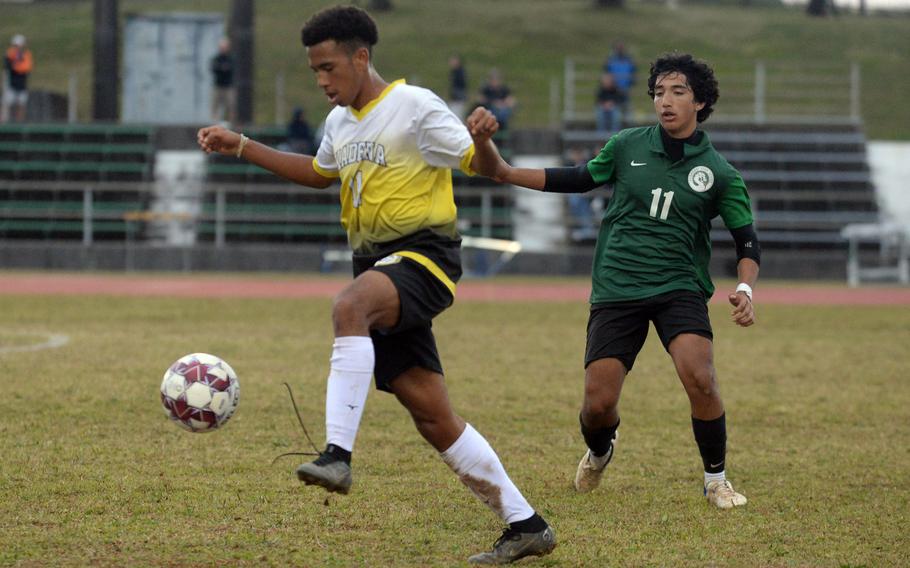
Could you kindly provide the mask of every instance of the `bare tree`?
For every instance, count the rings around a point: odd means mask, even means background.
[[[93,108],[92,115],[93,119],[110,121],[118,119],[118,88],[119,84],[118,69],[118,0],[94,0],[93,85]]]

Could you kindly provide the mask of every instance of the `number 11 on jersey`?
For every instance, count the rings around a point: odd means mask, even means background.
[[[658,210],[660,203],[661,195],[663,191],[662,188],[656,188],[650,192],[653,196],[650,208],[650,217],[657,217]],[[673,191],[667,191],[669,192],[663,193],[664,201],[663,207],[661,209],[659,218],[662,220],[666,220],[668,216],[674,193]]]

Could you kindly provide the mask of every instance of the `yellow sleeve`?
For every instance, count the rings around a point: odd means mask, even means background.
[[[472,143],[464,155],[461,159],[460,166],[460,170],[467,175],[472,176],[476,175],[476,173],[471,167],[471,163],[475,154],[475,147],[473,143]]]
[[[312,162],[312,166],[315,172],[322,176],[326,178],[332,179],[340,177],[340,173],[337,171],[333,171],[327,170],[320,166],[316,158],[313,158]]]

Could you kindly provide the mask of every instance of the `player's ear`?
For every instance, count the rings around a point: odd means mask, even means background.
[[[354,63],[356,68],[360,71],[364,71],[369,68],[370,62],[370,53],[368,48],[364,47],[357,48],[352,57]]]

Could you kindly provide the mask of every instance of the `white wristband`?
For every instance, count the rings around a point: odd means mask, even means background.
[[[245,146],[250,139],[242,133],[240,135],[240,141],[236,153],[236,158],[241,158]]]
[[[745,283],[742,282],[737,285],[735,292],[744,292],[749,298],[752,302],[753,294],[752,287]]]

